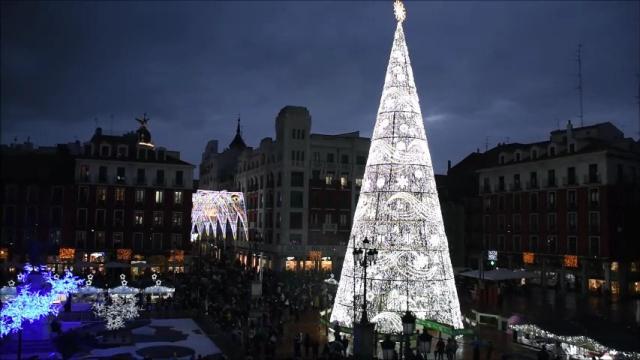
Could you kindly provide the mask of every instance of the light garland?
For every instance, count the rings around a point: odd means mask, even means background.
[[[514,331],[533,335],[537,337],[541,337],[557,341],[600,353],[609,353],[613,355],[619,354],[626,358],[635,359],[640,359],[640,352],[625,352],[616,350],[603,345],[600,343],[588,337],[580,335],[581,336],[561,336],[545,330],[533,324],[518,324],[516,325],[509,325],[509,328]]]
[[[211,191],[203,190],[199,190],[192,195],[192,213],[191,217],[192,227],[192,232],[197,231],[201,236],[204,234],[216,233],[219,225],[223,238],[226,238],[226,230],[227,224],[230,226],[234,240],[237,238],[238,221],[241,223],[246,239],[248,238],[247,218],[243,192]]]
[[[64,294],[76,293],[83,281],[74,276],[68,270],[62,278],[57,275],[53,275],[46,267],[33,267],[28,264],[24,268],[24,272],[18,275],[19,282],[26,282],[32,272],[40,273],[43,279],[49,284],[50,288],[48,291],[30,291],[31,284],[24,284],[19,287],[16,297],[6,302],[3,306],[0,312],[0,338],[14,332],[21,330],[25,324],[29,323],[48,315],[57,315],[59,310],[59,304],[55,303],[59,295]],[[10,285],[14,283],[11,280]]]
[[[396,2],[394,6],[397,22],[396,29],[363,181],[344,262],[338,290],[330,320],[348,328],[353,324],[354,311],[358,316],[362,310],[363,278],[361,268],[354,269],[353,248],[361,246],[366,237],[378,251],[377,262],[368,267],[367,297],[368,311],[379,332],[390,333],[402,331],[401,316],[408,308],[421,320],[431,320],[457,328],[463,327],[460,309],[436,185],[418,97],[402,25],[407,16],[402,3]],[[354,290],[357,299],[354,310]]]

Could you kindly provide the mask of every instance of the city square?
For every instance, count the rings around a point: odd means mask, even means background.
[[[640,359],[640,2],[419,2],[392,0],[372,2],[2,2],[2,50],[0,294],[0,359],[368,359],[499,360]]]

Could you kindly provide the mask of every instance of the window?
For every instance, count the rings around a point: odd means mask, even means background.
[[[125,146],[118,146],[117,149],[117,156],[120,157],[126,157],[128,153],[128,148]]]
[[[331,185],[333,182],[334,173],[332,172],[327,172],[325,176],[325,181],[326,185]]]
[[[555,149],[556,148],[552,146],[552,147],[549,148],[549,152],[550,156],[555,156],[556,152]]]
[[[163,224],[163,212],[159,211],[155,211],[154,213],[153,211],[153,225],[158,226],[162,226]]]
[[[135,192],[135,199],[136,203],[143,203],[144,201],[145,190],[143,189],[136,189]]]
[[[538,155],[538,154],[537,150],[532,150],[531,155],[531,156],[533,160],[537,159]]]
[[[114,217],[113,222],[114,220],[114,226],[119,227],[125,226],[124,225],[124,210],[120,210],[122,209],[118,210],[114,210]]]
[[[595,183],[599,182],[598,176],[599,178],[598,169],[598,164],[589,164],[588,171],[588,179],[590,183]]]
[[[303,203],[304,193],[301,191],[291,191],[290,196],[291,196],[290,203],[291,207],[294,208],[301,208],[303,207]]]
[[[530,221],[529,228],[530,232],[534,232],[534,233],[539,231],[539,223],[538,218],[539,220],[538,214],[530,214]]]
[[[551,254],[555,254],[557,251],[557,238],[554,236],[548,236],[547,238],[546,249],[547,253]]]
[[[49,239],[50,243],[55,245],[59,245],[62,238],[62,235],[61,230],[50,230],[49,235]]]
[[[576,192],[575,190],[570,190],[568,191],[567,192],[567,199],[568,207],[571,208],[576,208],[577,205]]]
[[[155,193],[155,202],[156,204],[160,204],[163,203],[164,194],[163,190],[156,190]]]
[[[121,183],[125,181],[125,168],[123,167],[117,167],[116,182],[117,182]]]
[[[182,220],[183,216],[182,212],[173,212],[172,217],[172,224],[174,227],[178,227],[182,226]]]
[[[153,233],[152,238],[152,249],[156,251],[162,250],[163,246],[162,241],[162,234],[160,233]]]
[[[556,182],[555,171],[554,169],[549,169],[547,172],[547,186],[550,187],[556,186]]]
[[[51,207],[51,226],[54,227],[61,227],[62,225],[62,207],[56,206],[55,207]]]
[[[537,180],[537,172],[530,172],[530,188],[536,188],[538,187]]]
[[[120,202],[124,202],[125,200],[125,189],[123,188],[116,188],[115,191],[115,197],[116,201]]]
[[[521,219],[520,214],[514,214],[513,217],[513,228],[514,232],[519,233],[521,230]]]
[[[312,212],[310,216],[311,216],[311,221],[312,225],[317,225],[319,224],[319,220],[318,213],[316,212]]]
[[[96,226],[100,227],[104,227],[106,218],[106,210],[104,209],[97,209],[96,211],[96,215],[95,222]]]
[[[144,212],[142,211],[135,211],[134,216],[134,225],[144,225]]]
[[[165,181],[164,175],[164,170],[158,169],[156,172],[156,185],[164,185]]]
[[[589,237],[589,255],[592,256],[599,256],[600,254],[600,238],[598,237]]]
[[[329,163],[333,163],[335,161],[334,158],[334,154],[332,153],[328,153],[327,156],[327,162]]]
[[[124,247],[123,234],[122,232],[114,232],[112,236],[112,240],[113,248],[116,249]]]
[[[291,172],[291,186],[299,187],[303,187],[304,185],[304,173],[302,172]]]
[[[51,202],[54,204],[61,204],[63,199],[63,188],[60,186],[54,186],[52,189],[52,190]]]
[[[90,167],[87,165],[81,165],[80,168],[80,174],[79,172],[80,179],[82,182],[86,182],[90,181]]]
[[[521,239],[519,235],[515,235],[512,237],[513,247],[514,248],[512,248],[514,252],[520,252],[521,250]]]
[[[514,190],[519,190],[521,186],[520,179],[520,174],[514,174],[513,179]]]
[[[567,185],[576,185],[576,174],[575,167],[568,167],[567,170]]]
[[[143,240],[144,238],[143,233],[137,232],[133,234],[133,249],[137,251],[141,251],[143,248]]]
[[[555,209],[556,205],[556,193],[554,192],[548,192],[547,195],[547,201],[548,209]]]
[[[531,193],[530,196],[530,210],[533,211],[537,211],[538,209],[538,193]]]
[[[96,231],[95,234],[95,248],[98,250],[102,250],[106,248],[106,241],[105,232],[103,231]]]
[[[547,215],[547,228],[549,232],[556,232],[557,230],[557,220],[556,215],[555,213],[551,213]]]
[[[81,208],[77,210],[77,219],[76,221],[78,226],[86,226],[87,224],[87,209],[85,208]]]
[[[505,189],[505,180],[504,176],[500,176],[499,178],[498,189],[500,191],[504,191]]]
[[[497,220],[498,233],[499,232],[504,232],[505,230],[505,216],[503,215],[498,215]]]
[[[571,255],[577,255],[577,237],[573,236],[569,236],[567,239],[567,253]]]
[[[592,233],[599,233],[600,229],[600,213],[598,212],[590,212],[589,215],[589,231]]]
[[[502,195],[498,197],[498,210],[500,211],[504,211],[505,205],[505,199]]]
[[[501,163],[499,164],[503,164],[505,163],[505,159],[504,155],[501,155],[500,158],[499,162]]]
[[[107,189],[102,187],[98,187],[96,191],[96,198],[98,202],[102,202],[106,201],[107,195]]]
[[[575,212],[572,212],[568,213],[568,231],[572,233],[575,233],[577,230],[577,215]]]
[[[106,182],[107,182],[107,167],[105,166],[100,166],[99,168],[98,181],[103,183]]]
[[[146,183],[145,174],[145,169],[143,169],[139,168],[138,170],[137,168],[136,182],[137,184],[142,185]]]
[[[302,229],[302,213],[296,212],[291,212],[290,215],[290,229]]]
[[[536,236],[530,236],[529,247],[529,251],[532,252],[538,252],[538,237]]]
[[[174,194],[174,204],[178,205],[183,203],[183,193],[180,191],[175,191]]]
[[[599,206],[599,190],[597,189],[590,189],[589,194],[590,204],[592,207],[596,207]]]
[[[513,197],[513,210],[516,211],[520,211],[521,205],[521,198],[520,194],[514,194]]]
[[[341,163],[344,164],[348,164],[349,162],[349,156],[345,154],[341,155]]]
[[[101,145],[100,148],[100,154],[102,157],[106,157],[110,156],[110,146],[106,145]]]
[[[171,249],[181,249],[182,247],[182,234],[176,233],[172,234],[171,235]]]
[[[340,226],[348,226],[348,218],[347,214],[340,214],[340,216],[339,220]]]
[[[342,188],[346,187],[348,184],[348,174],[346,173],[342,173],[340,179],[340,184]]]
[[[75,235],[76,248],[84,249],[86,248],[87,232],[85,231],[76,231]]]
[[[183,186],[184,182],[184,178],[183,180],[184,175],[182,170],[178,170],[177,172],[176,170],[175,181],[175,185],[178,186]]]
[[[355,181],[355,183],[357,187],[361,187],[362,185],[362,178],[356,178]]]
[[[515,157],[516,161],[520,161],[521,159],[520,153],[518,152],[516,152]]]
[[[332,224],[332,214],[330,213],[325,213],[325,217],[324,224]]]
[[[569,143],[569,152],[571,153],[575,152],[575,144],[571,143],[570,145]]]
[[[356,164],[359,165],[365,165],[366,163],[366,157],[363,155],[357,155],[356,158]]]

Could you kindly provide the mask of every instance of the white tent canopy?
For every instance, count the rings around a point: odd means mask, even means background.
[[[173,294],[176,290],[173,288],[159,285],[155,285],[146,288],[142,291],[146,294]]]
[[[110,289],[108,289],[108,293],[110,294],[125,295],[134,295],[139,293],[140,289],[135,288],[123,285]]]
[[[472,278],[494,281],[519,280],[517,279],[538,277],[539,275],[533,272],[528,271],[524,270],[514,270],[501,268],[487,271],[480,273],[479,270],[473,270],[460,273],[459,275]]]
[[[85,286],[79,288],[77,294],[84,295],[93,295],[97,294],[105,292],[104,291],[104,289],[97,288],[93,286]]]

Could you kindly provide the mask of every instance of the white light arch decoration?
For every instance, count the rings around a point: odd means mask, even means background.
[[[384,333],[402,332],[400,317],[408,308],[419,319],[431,320],[457,328],[463,327],[459,303],[426,134],[402,25],[406,18],[406,13],[401,3],[395,2],[397,25],[365,171],[332,314],[331,321],[347,327],[352,327],[354,314],[359,322],[362,309],[363,280],[362,267],[354,268],[353,248],[362,246],[366,237],[378,251],[377,262],[367,268],[367,306],[369,318],[376,323],[377,330]]]
[[[227,224],[230,228],[233,237],[236,241],[238,234],[238,222],[241,225],[246,239],[248,239],[248,225],[244,197],[242,192],[213,191],[203,190],[199,190],[191,196],[193,202],[191,218],[192,227],[191,232],[197,231],[200,236],[204,234],[216,234],[219,225],[222,235],[226,240],[226,232]]]

